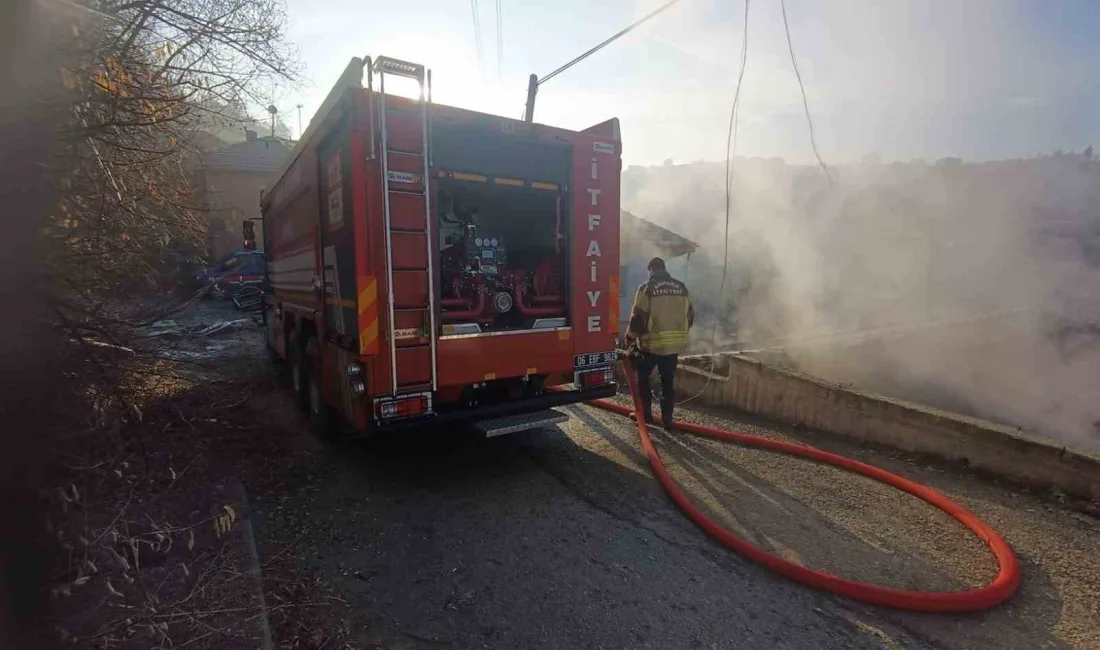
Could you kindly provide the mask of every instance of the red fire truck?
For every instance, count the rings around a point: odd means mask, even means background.
[[[289,362],[295,397],[317,429],[368,432],[458,420],[477,421],[489,435],[513,431],[561,417],[551,407],[612,395],[618,314],[620,139],[617,118],[579,132],[432,104],[430,72],[424,66],[384,57],[353,59],[298,142],[277,183],[261,197],[266,260],[264,319],[267,344],[276,357]],[[399,82],[411,88],[410,98],[391,92]]]

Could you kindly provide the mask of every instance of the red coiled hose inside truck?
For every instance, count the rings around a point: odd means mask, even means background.
[[[690,501],[670,475],[653,444],[643,418],[637,418],[637,424],[642,446],[654,473],[664,489],[680,509],[709,535],[746,557],[802,584],[868,603],[907,610],[927,612],[964,612],[984,610],[1000,604],[1014,594],[1020,582],[1018,563],[1010,547],[995,531],[976,516],[936,491],[910,480],[864,463],[805,445],[777,441],[753,435],[736,433],[682,422],[675,423],[676,430],[804,457],[859,473],[913,495],[948,513],[976,534],[990,549],[998,561],[1000,569],[995,579],[986,587],[958,592],[921,592],[897,589],[844,579],[828,573],[793,563],[765,551],[736,536],[709,518]],[[632,362],[627,360],[627,374],[635,410],[602,399],[590,403],[595,406],[628,416],[642,411]]]

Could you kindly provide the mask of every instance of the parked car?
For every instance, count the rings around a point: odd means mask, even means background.
[[[212,298],[223,300],[228,298],[241,288],[247,286],[261,286],[263,279],[265,259],[262,251],[237,250],[226,256],[213,266],[204,268],[195,274],[194,279],[202,287],[213,285],[209,294]]]

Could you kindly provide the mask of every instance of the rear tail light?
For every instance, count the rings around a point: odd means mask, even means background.
[[[614,372],[612,368],[606,368],[598,369],[582,372],[578,372],[575,378],[575,384],[581,388],[590,388],[609,384],[614,381]]]
[[[394,398],[379,398],[375,403],[376,418],[384,420],[427,415],[431,413],[431,394],[423,393],[413,395],[401,396]]]

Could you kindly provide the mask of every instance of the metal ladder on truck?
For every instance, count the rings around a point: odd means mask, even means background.
[[[437,336],[429,168],[429,113],[431,86],[430,73],[424,66],[380,56],[373,62],[373,71],[378,77],[378,102],[386,257],[387,261],[388,341],[392,394],[437,390]],[[419,86],[419,97],[413,100],[385,93],[385,79],[388,74],[415,80]]]

